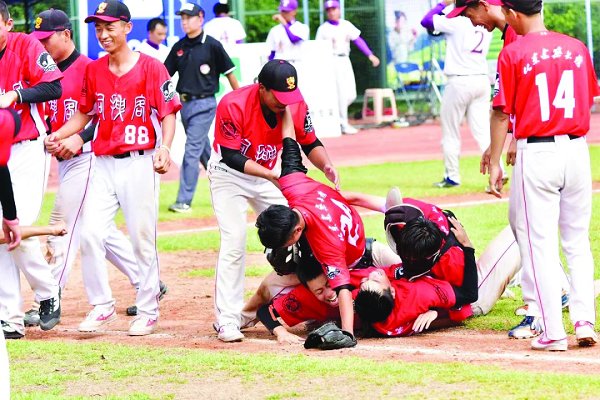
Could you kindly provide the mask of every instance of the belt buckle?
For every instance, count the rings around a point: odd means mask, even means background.
[[[181,101],[186,102],[188,101],[189,97],[190,96],[186,93],[181,93],[180,96]]]

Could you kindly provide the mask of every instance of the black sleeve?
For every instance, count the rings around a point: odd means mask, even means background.
[[[221,154],[223,163],[232,168],[240,172],[244,173],[244,169],[245,163],[250,159],[244,155],[238,150],[231,149],[221,146]]]
[[[302,150],[307,157],[311,151],[315,148],[321,146],[323,146],[322,142],[317,138],[314,142],[308,145],[301,145]]]
[[[352,285],[348,284],[337,287],[337,288],[334,289],[336,293],[338,293],[342,290],[345,289],[349,289],[347,290],[351,291],[355,288]]]
[[[97,124],[89,124],[83,131],[79,133],[79,135],[83,141],[83,143],[86,143],[92,140],[94,135],[95,129]]]
[[[275,328],[282,325],[277,319],[277,314],[276,310],[272,307],[272,303],[266,304],[261,306],[258,310],[257,315],[259,319],[268,330],[272,333]],[[272,315],[271,310],[273,313]]]
[[[43,82],[36,85],[30,88],[22,89],[19,90],[19,94],[20,94],[18,102],[21,103],[39,103],[46,102],[52,100],[59,99],[62,94],[62,87],[59,80],[51,82]]]
[[[179,50],[180,46],[176,44],[171,49],[166,59],[165,60],[164,64],[169,73],[172,78],[177,71],[177,67],[176,52]]]
[[[282,167],[281,177],[288,175],[295,172],[301,172],[306,174],[308,170],[305,167],[302,163],[302,159],[300,151],[298,144],[294,139],[285,137],[283,140],[282,160],[281,169]]]
[[[456,299],[455,307],[460,307],[477,301],[478,297],[477,267],[475,259],[475,249],[468,247],[463,247],[465,261],[463,283],[460,287],[453,287]]]
[[[9,170],[7,166],[0,166],[0,203],[2,207],[3,217],[8,220],[13,220],[17,218],[16,206],[15,203],[10,174]]]

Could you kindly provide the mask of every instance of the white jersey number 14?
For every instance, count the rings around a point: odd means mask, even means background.
[[[564,70],[561,76],[552,105],[557,109],[563,108],[564,112],[564,118],[573,118],[574,108],[575,108],[574,87],[574,76],[572,70]],[[550,109],[548,83],[546,73],[538,73],[535,78],[535,82],[538,89],[538,93],[540,102],[541,121],[544,122],[549,120],[550,116]]]

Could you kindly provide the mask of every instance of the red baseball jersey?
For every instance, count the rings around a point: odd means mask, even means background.
[[[282,146],[281,115],[277,115],[277,125],[272,129],[263,116],[259,96],[259,84],[253,84],[226,94],[219,103],[216,112],[214,150],[220,154],[220,146],[230,149],[238,150],[245,156],[266,168],[271,169],[276,165],[278,153]],[[292,112],[297,142],[302,145],[312,144],[316,139],[314,130],[306,103],[302,102],[288,106]]]
[[[62,79],[63,75],[58,69],[56,63],[38,40],[31,36],[21,33],[10,32],[6,35],[7,41],[4,54],[0,59],[0,95],[12,90],[30,88],[40,83],[51,82]],[[20,133],[14,139],[14,143],[26,140],[34,139],[47,132],[48,127],[44,119],[44,103],[22,103],[12,105],[20,115],[22,123]]]
[[[454,306],[456,301],[454,291],[449,283],[429,277],[423,277],[411,282],[403,279],[392,281],[392,284],[395,290],[394,307],[391,314],[385,321],[372,324],[373,328],[382,334],[389,336],[409,336],[413,334],[412,326],[417,317],[421,314],[426,312],[432,308],[437,308],[448,309]]]
[[[502,50],[498,59],[499,82],[493,101],[493,107],[505,113],[514,115],[514,134],[516,138],[526,138],[532,136],[551,136],[565,134],[584,135],[589,131],[590,111],[594,96],[600,94],[596,77],[588,50],[583,43],[578,40],[565,35],[549,31],[542,31],[525,35]]]
[[[336,190],[322,183],[316,181],[299,172],[287,175],[279,179],[281,189],[291,208],[297,209],[302,215],[306,223],[306,227],[304,232],[316,259],[321,263],[333,289],[351,283],[349,270],[359,261],[365,250],[365,237],[363,224],[359,215]]]
[[[520,37],[516,32],[511,26],[507,24],[503,33],[502,39],[503,41],[503,47],[507,46],[516,40]]]
[[[302,285],[298,285],[290,292],[273,300],[273,307],[285,323],[291,327],[305,321],[313,320],[318,321],[325,321],[339,319],[339,308],[330,306],[326,303],[319,300],[309,289]]]
[[[433,267],[431,271],[432,276],[438,279],[446,281],[455,286],[461,286],[463,282],[464,272],[464,251],[458,246],[452,246],[442,255]],[[432,204],[410,198],[403,198],[404,202],[419,208],[423,212],[424,217],[435,223],[443,233],[447,235],[450,232],[448,219],[441,209]]]
[[[10,157],[10,152],[11,148],[15,135],[15,117],[9,110],[5,109],[0,109],[0,167],[6,166]]]
[[[175,113],[182,107],[166,69],[161,62],[140,52],[139,59],[133,68],[123,76],[118,77],[109,70],[109,57],[105,56],[88,64],[86,69],[79,108],[84,113],[97,116],[98,122],[92,147],[95,155],[114,155],[136,150],[152,149],[160,145],[162,138],[161,122],[165,116]]]

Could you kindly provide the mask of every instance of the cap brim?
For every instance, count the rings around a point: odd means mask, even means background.
[[[454,18],[461,15],[467,7],[468,6],[465,6],[461,7],[456,7],[445,16],[448,18]]]
[[[106,22],[110,22],[121,21],[121,19],[114,17],[106,16],[92,15],[87,17],[84,21],[85,23],[98,22],[96,21]]]
[[[39,40],[43,40],[48,38],[56,31],[34,31],[29,34]]]
[[[281,12],[290,12],[296,10],[296,8],[291,8],[283,7],[285,8],[279,7],[278,11],[279,10]]]
[[[200,13],[194,13],[191,11],[186,10],[184,11],[177,11],[176,14],[177,15],[181,16],[183,14],[190,16],[199,16]]]
[[[288,92],[283,92],[279,91],[271,90],[276,98],[279,102],[285,105],[289,105],[298,103],[304,100],[300,90],[296,88],[295,90]]]

